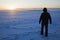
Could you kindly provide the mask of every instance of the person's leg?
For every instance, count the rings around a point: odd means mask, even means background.
[[[44,28],[44,24],[41,24],[41,35],[43,35]]]
[[[49,24],[45,25],[45,35],[47,38],[48,34],[48,25]]]

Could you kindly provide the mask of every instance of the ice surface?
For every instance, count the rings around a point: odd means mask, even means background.
[[[3,11],[0,11],[0,40],[60,40],[60,11],[49,11],[50,15],[51,13],[52,19],[52,25],[49,24],[49,33],[48,37],[46,37],[43,35],[44,36],[40,35],[40,29],[41,25],[37,22],[39,22],[39,18],[42,12],[41,10],[27,10],[25,11],[20,12],[22,11],[20,11],[12,13],[7,12]]]

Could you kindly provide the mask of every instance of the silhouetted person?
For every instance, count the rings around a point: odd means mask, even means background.
[[[41,21],[41,27],[42,25],[41,30],[41,35],[43,35],[44,27],[45,25],[45,35],[47,38],[48,34],[48,26],[49,20],[51,25],[52,22],[51,17],[49,13],[47,12],[47,8],[45,8],[44,7],[43,12],[41,15],[39,21],[39,25]]]

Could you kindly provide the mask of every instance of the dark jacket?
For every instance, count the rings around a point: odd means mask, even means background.
[[[48,21],[50,21],[50,25],[52,23],[50,14],[47,12],[43,12],[40,17],[39,22],[40,23],[41,22],[43,24],[48,24]]]

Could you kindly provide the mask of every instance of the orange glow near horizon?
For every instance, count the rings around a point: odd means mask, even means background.
[[[17,5],[5,5],[5,9],[10,10],[15,10],[17,7]]]
[[[10,4],[6,5],[0,6],[0,10],[15,10],[19,8],[29,9],[36,8],[44,8],[44,6],[48,8],[58,8],[56,7],[45,5],[41,5],[37,6],[37,5],[32,6],[26,5],[28,6],[20,6],[16,4]]]

